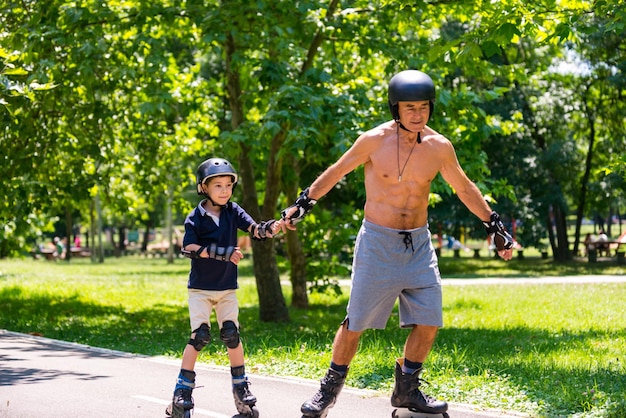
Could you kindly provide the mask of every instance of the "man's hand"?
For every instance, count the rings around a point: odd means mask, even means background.
[[[489,221],[483,221],[487,233],[491,241],[495,246],[497,251],[501,258],[509,261],[512,257],[512,250],[514,245],[514,241],[510,234],[506,230],[497,212],[493,211],[491,214]]]
[[[317,202],[317,200],[313,199],[308,196],[309,188],[304,189],[300,195],[292,205],[280,212],[283,222],[283,223],[288,229],[295,230],[295,224],[303,220],[305,215],[309,213]]]

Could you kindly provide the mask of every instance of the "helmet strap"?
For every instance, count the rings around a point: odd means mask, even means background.
[[[223,205],[220,205],[216,203],[212,200],[210,196],[206,195],[205,195],[209,201],[210,201],[213,206],[217,206],[218,207],[223,208],[227,207],[227,204]]]
[[[396,120],[397,126],[398,126],[404,130],[411,133],[416,133],[412,131],[411,131],[404,126],[399,120]],[[417,139],[417,144],[421,144],[421,134],[422,133],[418,132]]]
[[[220,205],[215,202],[210,196],[210,195],[203,190],[202,193],[202,195],[206,197],[209,202],[214,206],[221,207],[219,208],[223,208],[227,207],[227,204],[223,205]]]

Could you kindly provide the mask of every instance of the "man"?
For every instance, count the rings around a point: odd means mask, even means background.
[[[364,166],[366,196],[364,220],[357,237],[353,262],[352,287],[346,317],[335,335],[331,364],[318,392],[301,406],[304,417],[323,418],[334,404],[346,378],[350,363],[356,353],[360,337],[365,329],[384,329],[395,303],[399,298],[400,326],[411,329],[404,347],[404,357],[396,360],[394,389],[391,400],[392,406],[439,414],[447,410],[447,403],[423,394],[419,389],[421,369],[433,345],[438,329],[443,325],[441,281],[437,261],[427,223],[430,185],[438,173],[452,186],[465,206],[483,221],[502,259],[511,260],[513,241],[504,228],[498,214],[493,212],[474,183],[467,177],[458,162],[454,148],[450,141],[426,125],[434,109],[435,87],[431,78],[422,71],[408,70],[396,74],[389,83],[388,100],[393,120],[384,123],[360,135],[349,150],[319,176],[282,215],[285,227],[292,229],[312,208],[321,197],[325,195],[346,175],[360,166]]]

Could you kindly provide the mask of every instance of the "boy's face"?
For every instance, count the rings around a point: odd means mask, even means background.
[[[205,192],[216,204],[220,205],[224,205],[228,202],[232,195],[233,189],[233,177],[228,175],[226,176],[221,176],[213,177],[203,184],[202,186]]]

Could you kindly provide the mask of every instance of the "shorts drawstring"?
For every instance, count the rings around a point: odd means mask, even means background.
[[[413,244],[412,236],[411,232],[407,231],[400,231],[399,233],[400,235],[404,235],[403,242],[405,245],[405,252],[409,250],[409,245],[413,254],[415,251]]]

